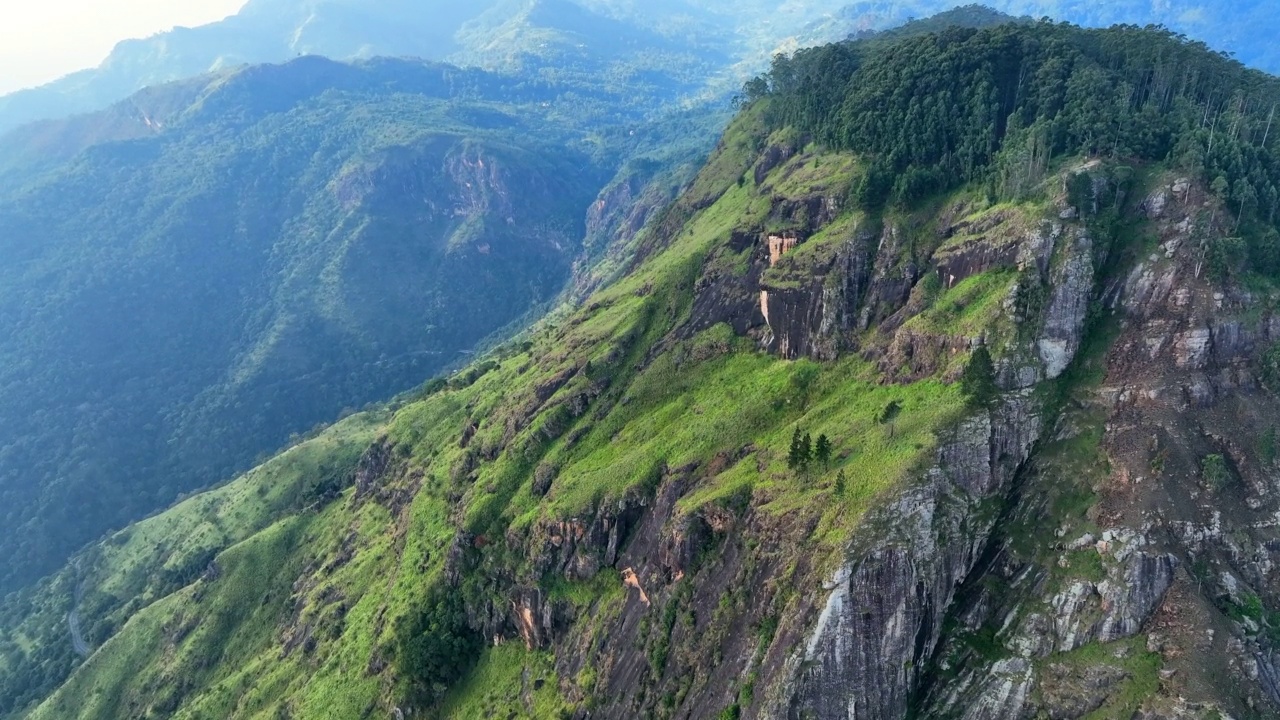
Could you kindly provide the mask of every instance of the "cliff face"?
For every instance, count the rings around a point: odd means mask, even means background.
[[[1073,390],[1073,404],[1055,430],[1057,443],[1027,475],[1020,499],[1011,505],[1011,527],[992,539],[990,567],[974,578],[955,615],[962,630],[938,663],[955,680],[935,686],[922,706],[925,716],[983,718],[1054,716],[1074,719],[1093,712],[1151,718],[1227,716],[1272,717],[1276,706],[1268,607],[1276,591],[1268,557],[1273,513],[1274,454],[1264,439],[1273,435],[1274,397],[1260,385],[1261,355],[1278,340],[1269,300],[1213,275],[1205,251],[1230,230],[1203,190],[1185,179],[1160,178],[1140,209],[1152,236],[1109,284],[1105,300],[1110,346],[1099,351],[1094,378]],[[983,658],[963,638],[976,632],[992,639]],[[1052,501],[1065,493],[1080,497],[1069,509]],[[1027,530],[1036,526],[1057,530],[1028,538]],[[1084,476],[1071,476],[1082,455],[1086,463]]]
[[[919,378],[946,371],[951,358],[981,342],[998,349],[1004,393],[994,408],[970,411],[942,433],[931,463],[873,509],[859,525],[843,561],[823,583],[809,586],[808,611],[792,618],[786,639],[791,651],[757,682],[770,688],[763,701],[746,708],[746,716],[810,718],[887,718],[907,716],[913,695],[931,678],[931,662],[942,642],[959,589],[975,572],[1020,473],[1030,460],[1051,415],[1039,385],[1061,376],[1074,359],[1084,339],[1087,309],[1102,293],[1094,268],[1106,266],[1110,238],[1095,244],[1089,220],[1064,207],[1045,221],[1014,211],[997,211],[979,219],[951,221],[969,210],[962,201],[946,209],[934,246],[904,257],[904,241],[915,229],[888,222],[876,235],[857,225],[844,227],[825,258],[814,264],[806,255],[795,262],[810,281],[776,290],[759,278],[801,247],[796,235],[806,234],[823,241],[829,217],[787,235],[761,237],[744,284],[749,293],[760,287],[762,312],[735,325],[760,338],[763,347],[790,358],[805,353],[822,360],[853,349],[875,359],[888,377]],[[932,318],[925,293],[930,285],[953,291],[972,281],[1007,275],[1015,277],[984,302],[995,305],[978,324],[944,327]],[[1105,602],[1119,606],[1120,626],[1130,632],[1167,588],[1173,561],[1164,560],[1147,595],[1132,599],[1114,586]],[[711,283],[695,304],[727,306],[723,284]],[[1092,168],[1077,171],[1105,183],[1105,171]],[[1118,637],[1123,631],[1104,623],[1103,635]],[[832,200],[818,196],[810,207],[830,207]],[[1033,307],[1018,300],[1033,295],[1043,299]]]
[[[558,562],[555,571],[583,578],[610,566],[622,571],[629,593],[613,624],[578,617],[551,641],[563,674],[599,669],[593,718],[660,712],[655,698],[677,698],[672,717],[704,717],[726,706],[746,717],[835,718],[963,717],[1198,717],[1214,711],[1267,714],[1276,695],[1264,602],[1270,565],[1265,559],[1269,465],[1227,434],[1240,425],[1241,402],[1260,418],[1270,401],[1256,378],[1258,354],[1277,340],[1271,316],[1239,318],[1258,298],[1205,275],[1205,239],[1226,234],[1208,222],[1204,192],[1185,180],[1160,179],[1149,198],[1133,200],[1103,165],[1068,170],[1061,185],[1085,176],[1094,193],[1121,208],[1123,221],[1102,222],[1060,197],[1042,218],[1007,209],[952,221],[972,210],[962,200],[944,210],[935,247],[904,260],[900,241],[912,228],[887,223],[874,235],[862,223],[839,226],[827,215],[807,224],[783,210],[793,228],[776,235],[757,229],[734,232],[723,253],[738,257],[734,268],[713,255],[695,291],[690,324],[695,331],[721,321],[781,357],[835,358],[842,350],[875,359],[882,372],[905,381],[947,372],[952,358],[981,342],[995,349],[1000,397],[990,409],[972,408],[941,429],[932,460],[868,509],[836,567],[778,562],[815,527],[767,524],[755,498],[740,509],[682,516],[674,509],[709,473],[696,465],[664,474],[653,505],[624,504],[588,529],[575,534],[594,549],[589,562]],[[647,666],[635,648],[653,648],[645,618],[672,607],[690,617],[665,629],[663,671]],[[959,296],[958,325],[942,326],[924,292]],[[1224,486],[1205,489],[1206,457],[1226,458]],[[727,587],[761,589],[750,598],[707,612]],[[1093,449],[1103,456],[1080,477],[1066,478],[1064,464],[1090,462]],[[1128,242],[1136,227],[1160,237],[1155,248]],[[1224,522],[1222,507],[1232,501],[1249,521]],[[740,628],[762,626],[771,634],[744,644]],[[788,284],[788,261],[803,269],[807,282]],[[974,297],[965,284],[994,284],[989,297]],[[687,561],[699,546],[716,548],[702,564]],[[616,528],[636,528],[620,554]],[[1267,435],[1264,420],[1243,432],[1252,438]],[[1211,413],[1202,423],[1184,419],[1197,408]],[[831,199],[818,194],[806,206],[830,207]],[[798,582],[797,598],[775,589]],[[808,238],[818,238],[810,255],[799,254]],[[1211,652],[1219,665],[1196,660]]]
[[[1008,522],[1046,503],[1033,489],[1041,450],[1065,441],[1061,394],[1080,386],[1077,357],[1086,343],[1091,306],[1136,313],[1133,296],[1180,284],[1136,260],[1117,229],[1068,204],[1064,194],[1039,218],[1025,209],[982,211],[961,199],[944,209],[931,247],[913,237],[913,255],[903,257],[912,226],[888,221],[871,233],[866,222],[839,222],[839,209],[807,215],[808,210],[838,207],[820,186],[815,195],[769,206],[787,230],[739,229],[704,263],[683,337],[723,322],[771,354],[827,360],[852,351],[874,360],[883,375],[908,383],[937,374],[958,375],[954,362],[980,343],[993,349],[1000,393],[991,408],[971,407],[938,429],[937,445],[896,488],[879,497],[859,521],[833,568],[794,555],[822,521],[801,511],[780,523],[769,519],[767,494],[682,513],[679,505],[728,467],[757,455],[753,446],[662,473],[651,502],[632,497],[588,520],[557,523],[538,531],[536,574],[584,581],[612,568],[628,590],[613,619],[566,615],[520,589],[505,631],[519,628],[526,644],[554,649],[561,677],[595,671],[592,717],[629,717],[638,712],[703,718],[729,706],[745,717],[839,718],[964,717],[1077,717],[1132,697],[1136,671],[1088,659],[1091,652],[1129,653],[1128,641],[1148,626],[1190,561],[1149,538],[1150,528],[1109,527],[1074,543],[1058,569],[1097,552],[1104,570],[1074,579],[1009,567],[1001,560]],[[1142,348],[1165,348],[1174,367],[1193,365],[1209,355],[1194,328],[1176,327],[1165,341],[1144,340]],[[1159,193],[1144,204],[1130,203],[1131,222],[1168,235],[1175,250],[1188,223],[1158,215]],[[1121,205],[1123,193],[1104,166],[1090,165],[1066,172],[1061,185],[1083,176],[1095,193]],[[1007,651],[975,656],[971,636],[997,620]],[[1046,593],[1034,612],[1014,589],[995,599],[974,589],[995,582]],[[1110,354],[1088,361],[1108,368],[1134,353],[1121,334]],[[764,177],[764,193],[795,170],[794,164]],[[1257,346],[1233,324],[1225,331],[1243,349]],[[1068,533],[1056,527],[1039,531],[1060,547]],[[656,639],[652,625],[658,612],[666,619]],[[1151,331],[1150,319],[1138,315],[1133,325]],[[768,628],[744,640],[742,628]],[[1142,698],[1142,708],[1159,708],[1158,700]],[[727,604],[717,598],[751,589]]]
[[[1114,257],[1115,233],[1061,200],[1043,219],[1021,209],[977,212],[962,199],[946,209],[932,248],[916,240],[911,256],[904,251],[915,227],[889,221],[873,233],[866,222],[841,222],[835,197],[811,182],[814,195],[770,203],[771,223],[789,229],[740,228],[704,263],[683,337],[724,322],[765,352],[827,360],[852,351],[873,359],[884,375],[908,382],[956,371],[953,362],[981,342],[995,350],[1001,394],[991,408],[970,408],[940,428],[936,446],[900,484],[871,505],[831,569],[794,555],[822,521],[801,511],[780,523],[769,519],[767,494],[682,514],[678,507],[720,472],[757,454],[752,446],[719,455],[710,463],[663,470],[651,503],[632,497],[588,520],[557,523],[538,532],[536,573],[586,581],[609,569],[620,572],[627,592],[615,617],[568,617],[519,590],[507,631],[521,626],[520,618],[545,618],[518,631],[528,644],[555,649],[562,677],[595,671],[592,718],[664,713],[677,717],[707,717],[728,706],[745,717],[896,718],[920,712],[920,698],[931,688],[946,687],[953,696],[925,716],[960,709],[969,717],[1015,717],[1030,705],[1036,670],[1031,658],[1013,654],[955,684],[940,682],[939,658],[956,644],[955,615],[991,570],[1002,524],[1015,509],[1046,433],[1058,432],[1058,405],[1053,392],[1085,343],[1089,307],[1117,295],[1106,274],[1129,259]],[[1168,593],[1182,560],[1115,530],[1105,534],[1107,551],[1129,542],[1106,577],[1066,585],[1031,622],[1018,647],[1046,656],[1124,640],[1140,631]],[[787,160],[761,177],[762,193],[771,193],[811,158]],[[1066,175],[1087,177],[1097,193],[1107,192],[1107,168],[1088,165]],[[1051,697],[1041,708],[1070,708],[1074,699]],[[665,620],[655,640],[652,624],[660,611]],[[1081,671],[1110,677],[1106,665]]]

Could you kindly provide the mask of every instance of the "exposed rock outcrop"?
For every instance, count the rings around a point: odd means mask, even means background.
[[[533,534],[531,564],[539,577],[549,574],[558,574],[570,580],[584,580],[593,578],[602,568],[613,566],[617,561],[620,548],[645,511],[645,500],[632,497],[600,509],[593,518],[557,521],[540,524]]]
[[[961,424],[939,450],[936,462],[919,483],[871,515],[862,534],[861,550],[856,550],[833,579],[827,604],[801,655],[792,660],[797,677],[785,714],[792,718],[848,718],[855,720],[903,717],[941,636],[943,620],[959,586],[975,565],[996,516],[981,510],[1000,493],[1006,491],[1040,435],[1039,406],[1028,394],[1010,396],[997,413],[978,415]]]
[[[969,628],[946,639],[935,666],[955,679],[928,691],[921,716],[989,720],[1017,717],[1079,718],[1099,710],[1146,720],[1238,716],[1273,717],[1279,704],[1264,611],[1279,588],[1266,538],[1276,510],[1274,464],[1245,447],[1269,427],[1275,399],[1260,393],[1255,371],[1258,353],[1278,340],[1270,314],[1241,320],[1257,302],[1246,291],[1205,272],[1208,239],[1223,234],[1201,203],[1208,195],[1182,179],[1157,188],[1140,206],[1160,244],[1155,252],[1135,254],[1110,278],[1094,280],[1083,263],[1056,260],[1050,273],[1058,287],[1101,285],[1101,295],[1113,310],[1116,339],[1101,363],[1107,375],[1095,388],[1081,389],[1057,433],[1063,442],[1080,444],[1090,424],[1101,428],[1096,452],[1106,460],[1084,478],[1066,476],[1052,464],[1032,469],[1011,516],[1042,532],[1030,539],[997,538],[992,546],[999,559],[968,582],[973,588],[953,614]],[[1057,351],[1071,346],[1044,343],[1057,332],[1067,336],[1083,321],[1085,307],[1055,299],[1038,349],[1047,371],[1059,365]],[[1093,505],[1080,516],[1039,505],[1064,483],[1080,483]],[[973,652],[965,632],[994,636],[999,660]],[[994,593],[975,591],[1000,568],[1011,568]],[[1208,480],[1208,457],[1219,457],[1219,470]],[[1134,701],[1132,687],[1153,688]]]
[[[1043,319],[1043,327],[1037,346],[1043,364],[1046,379],[1056,379],[1066,370],[1079,350],[1089,304],[1094,297],[1093,290],[1095,282],[1093,244],[1088,231],[1073,232],[1070,241],[1072,245],[1061,265],[1053,271],[1051,299]]]

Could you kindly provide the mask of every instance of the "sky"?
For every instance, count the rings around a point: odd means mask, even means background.
[[[222,19],[237,12],[247,0],[0,0],[0,94],[45,83],[77,70],[95,67],[103,61],[117,42],[132,38],[144,37],[179,26],[195,26]]]

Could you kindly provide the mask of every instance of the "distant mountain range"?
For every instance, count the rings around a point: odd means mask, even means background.
[[[686,96],[704,90],[730,92],[776,52],[838,39],[860,31],[882,29],[962,4],[947,0],[870,0],[843,5],[842,0],[795,0],[781,4],[764,0],[664,0],[642,3],[632,0],[479,0],[463,3],[450,0],[251,0],[237,16],[196,28],[179,28],[147,38],[122,42],[99,68],[81,71],[44,86],[0,97],[0,132],[39,118],[55,118],[105,107],[145,87],[246,64],[281,62],[309,53],[342,60],[386,56],[442,60],[494,70],[532,70],[550,77],[577,72],[610,81],[660,86],[674,96]],[[1234,2],[1228,14],[1189,0],[1119,0],[1103,3],[1074,0],[991,0],[990,7],[1015,16],[1049,17],[1085,25],[1162,24],[1236,54],[1244,63],[1270,71],[1280,70],[1280,52],[1272,41],[1280,23],[1268,2]]]

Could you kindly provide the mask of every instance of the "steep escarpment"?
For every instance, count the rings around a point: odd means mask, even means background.
[[[646,216],[616,279],[453,376],[436,380],[377,415],[358,415],[210,496],[199,496],[84,553],[65,572],[18,600],[43,610],[5,638],[17,648],[64,632],[64,610],[74,601],[92,654],[53,692],[33,700],[30,717],[418,717],[737,718],[1274,717],[1271,565],[1275,387],[1274,238],[1259,199],[1275,192],[1265,147],[1267,115],[1238,107],[1234,137],[1194,127],[1199,90],[1135,92],[1120,50],[1198,59],[1182,41],[1154,31],[1027,27],[934,35],[906,47],[838,48],[777,63],[698,175],[670,206]],[[904,100],[891,83],[921,82],[941,65],[952,81],[927,86],[942,94],[963,87],[962,122],[943,128],[921,120],[941,106],[925,91]],[[848,86],[833,90],[804,68],[836,58]],[[1216,55],[1192,67],[1247,87]],[[1069,87],[1086,84],[1109,103],[1080,109]],[[887,127],[905,127],[945,146],[909,147]],[[10,679],[40,662],[17,651],[4,667]],[[1003,124],[983,125],[992,98],[1007,97]],[[1143,129],[1112,123],[1118,108],[1147,122]],[[489,172],[465,152],[457,160],[477,180]],[[1018,62],[990,67],[982,58],[1013,51]],[[173,532],[192,540],[166,549]]]
[[[974,580],[955,616],[959,633],[944,656],[949,682],[937,685],[922,708],[925,716],[991,718],[1050,712],[1059,717],[1081,717],[1093,712],[1146,717],[1272,716],[1277,699],[1271,666],[1269,536],[1274,455],[1270,451],[1274,397],[1265,384],[1268,351],[1276,342],[1270,299],[1240,285],[1234,271],[1214,270],[1208,252],[1230,232],[1225,215],[1204,188],[1187,179],[1163,175],[1140,206],[1151,233],[1113,283],[1106,305],[1108,345],[1098,349],[1088,381],[1077,384],[1053,443],[1026,478],[1021,500],[1012,508],[1010,527],[992,542],[989,568]],[[985,650],[976,653],[969,638],[985,635]]]
[[[1000,400],[968,401],[956,382],[974,348],[989,348],[1002,368],[1016,357],[1033,381],[1052,372],[1036,351],[1047,333],[1082,329],[1056,301],[1026,312],[1021,335],[1003,320],[1003,308],[1028,284],[1052,298],[1071,282],[1065,272],[1091,228],[1087,218],[1066,222],[1032,204],[1004,209],[1009,225],[981,237],[1017,232],[1025,251],[969,262],[970,276],[943,285],[932,257],[953,257],[951,239],[936,231],[920,249],[916,288],[905,296],[882,290],[902,258],[829,263],[818,286],[792,288],[795,297],[823,308],[828,284],[848,287],[843,311],[857,319],[871,297],[878,305],[867,326],[813,323],[797,330],[806,345],[844,349],[824,363],[784,358],[757,303],[770,273],[799,268],[809,252],[869,242],[861,227],[880,225],[878,236],[911,236],[921,218],[872,218],[842,203],[857,164],[854,159],[805,151],[765,173],[764,183],[730,181],[755,165],[753,115],[745,117],[684,201],[704,203],[685,231],[668,238],[640,269],[590,299],[581,309],[400,410],[360,461],[341,471],[355,487],[338,498],[323,494],[309,515],[231,546],[174,599],[131,608],[105,594],[120,565],[88,557],[86,617],[132,618],[124,626],[93,625],[94,655],[35,715],[188,712],[211,707],[234,716],[277,706],[303,716],[318,712],[337,687],[350,694],[350,711],[541,714],[574,708],[601,717],[716,715],[728,709],[751,716],[828,714],[854,697],[873,699],[863,717],[901,713],[944,628],[957,583],[976,565],[1004,494],[1041,433],[1045,412],[1034,392],[1013,386]],[[293,590],[267,595],[258,621],[209,627],[198,608],[229,603],[242,542],[280,554],[270,573]],[[830,456],[789,468],[786,444],[798,428],[831,444]],[[915,345],[944,348],[898,377],[897,355],[909,335]],[[113,668],[131,668],[118,704],[79,702],[121,679]],[[961,194],[947,208],[957,220],[987,212],[978,198]],[[206,664],[210,652],[258,656],[241,670]],[[468,674],[437,660],[444,651],[474,658]],[[252,690],[243,682],[259,671],[280,679]],[[717,276],[731,255],[747,268]],[[173,695],[156,696],[180,677],[190,678]],[[917,671],[892,660],[908,652]],[[810,207],[828,211],[806,221]]]

